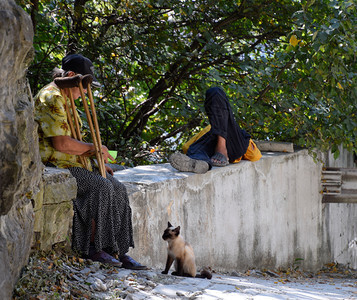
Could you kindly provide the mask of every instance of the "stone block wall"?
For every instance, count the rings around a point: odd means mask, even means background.
[[[65,241],[70,241],[72,225],[73,211],[73,205],[72,201],[76,198],[77,188],[76,180],[72,176],[68,170],[52,168],[45,168],[40,185],[40,191],[36,196],[34,203],[35,220],[34,221],[34,245],[36,249],[49,250],[54,244]]]

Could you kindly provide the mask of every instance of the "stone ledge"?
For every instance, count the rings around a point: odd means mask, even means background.
[[[205,176],[216,172],[220,173],[221,171],[225,172],[229,170],[233,171],[246,164],[250,164],[250,162],[244,160],[237,164],[231,164],[223,168],[219,167],[213,167],[212,170],[204,174],[197,174],[190,172],[181,172],[172,167],[169,163],[138,166],[133,168],[130,168],[114,172],[114,177],[116,178],[126,186],[129,195],[139,191],[143,191],[148,188],[152,187],[157,184],[172,180],[189,179],[196,176]],[[291,153],[264,152],[262,160],[264,160],[276,157],[282,157],[296,155]],[[306,154],[307,154],[307,151],[302,151]]]
[[[72,200],[76,198],[77,190],[77,186],[76,179],[72,176],[68,170],[62,169],[50,168],[46,167],[43,172],[42,179],[40,183],[40,190],[35,199],[34,204],[35,219],[34,228],[35,235],[33,244],[37,248],[44,250],[50,249],[53,244],[64,241],[71,236],[73,209]]]

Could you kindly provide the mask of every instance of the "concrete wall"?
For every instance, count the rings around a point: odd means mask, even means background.
[[[169,220],[174,225],[181,225],[182,234],[193,247],[196,253],[196,261],[199,267],[209,265],[220,271],[245,270],[249,268],[286,268],[293,265],[297,259],[303,259],[301,265],[305,270],[318,270],[323,264],[341,259],[338,248],[345,249],[357,235],[356,221],[357,217],[356,207],[340,205],[338,214],[330,204],[326,205],[321,203],[320,185],[322,164],[315,162],[305,149],[291,154],[264,154],[261,160],[253,163],[245,161],[222,168],[216,168],[202,175],[178,172],[168,164],[138,167],[114,173],[117,179],[127,184],[132,207],[136,247],[130,254],[151,266],[164,267],[166,252],[166,246],[161,236]],[[344,256],[343,262],[354,262],[357,254],[352,251]],[[345,232],[343,237],[331,233],[331,226],[338,226],[338,230]]]
[[[327,240],[328,240],[331,251],[332,260],[350,267],[350,268],[357,269],[357,203],[344,203],[340,204],[336,203],[328,203],[330,204],[325,204],[324,211]]]
[[[352,153],[348,151],[341,146],[339,146],[339,151],[340,155],[336,160],[333,155],[330,151],[326,154],[326,158],[323,160],[326,162],[326,166],[329,167],[337,167],[352,168],[356,168],[357,166],[355,159]]]
[[[324,205],[324,211],[327,240],[331,246],[331,253],[333,260],[357,270],[357,203],[330,203]],[[327,168],[328,167],[356,168],[357,167],[352,154],[339,146],[340,156],[335,160],[332,153],[328,153],[325,160]]]

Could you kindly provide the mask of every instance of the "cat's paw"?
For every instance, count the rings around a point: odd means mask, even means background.
[[[165,271],[165,270],[160,273],[162,274],[168,274],[168,271]]]

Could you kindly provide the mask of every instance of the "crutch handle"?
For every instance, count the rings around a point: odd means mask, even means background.
[[[81,80],[82,75],[79,74],[71,77],[62,77],[56,78],[54,79],[54,83],[61,89],[69,88],[78,87]]]
[[[55,78],[54,81],[57,86],[61,89],[77,87],[79,87],[79,84],[82,80],[82,84],[84,88],[85,88],[93,82],[93,78],[92,75],[88,74],[84,75],[77,74],[77,75],[70,77],[63,77]]]
[[[85,89],[89,86],[87,85],[91,85],[93,81],[93,79],[92,75],[88,74],[84,75],[83,75],[81,79],[82,80],[82,84]]]

